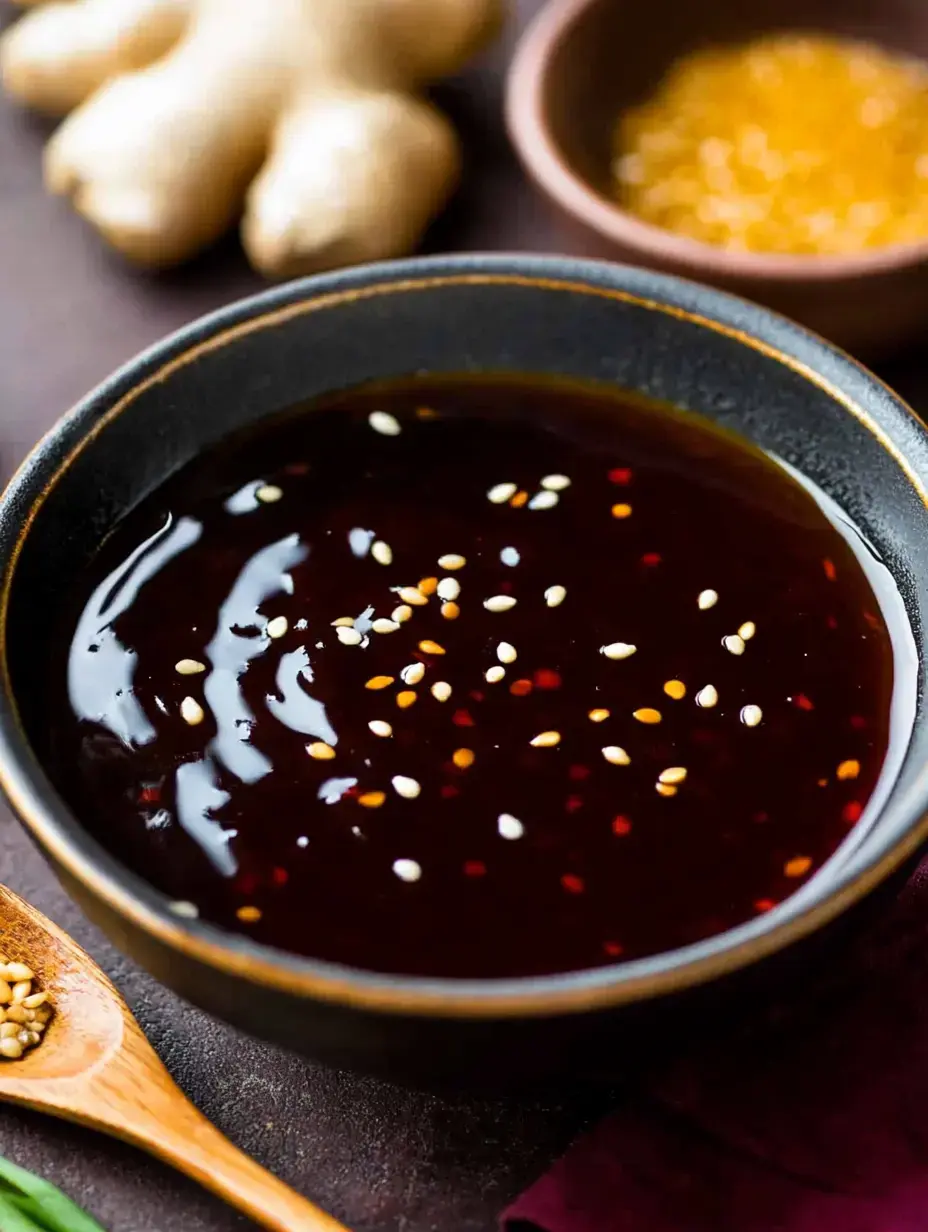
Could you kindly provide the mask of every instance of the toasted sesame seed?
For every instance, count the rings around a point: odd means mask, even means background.
[[[487,670],[485,674],[485,678],[488,683],[497,683],[505,677],[505,668],[501,666],[495,665]]]
[[[718,595],[716,591],[712,589],[706,589],[700,592],[697,600],[698,606],[700,610],[707,610],[713,607],[718,601]]]
[[[440,702],[444,702],[448,700],[452,692],[452,687],[448,682],[442,681],[437,681],[431,687],[430,691],[433,697]]]
[[[440,556],[437,562],[440,568],[444,570],[456,570],[462,568],[466,563],[466,558],[462,555],[454,553],[451,553]]]
[[[745,641],[749,640],[756,634],[756,624],[752,621],[746,621],[738,628],[738,635]]]
[[[638,721],[647,725],[652,725],[660,723],[662,717],[659,711],[653,708],[647,707],[638,709],[633,712],[633,717]]]
[[[490,502],[496,504],[502,504],[509,500],[517,491],[517,484],[508,482],[503,482],[493,486],[487,493],[487,497]]]
[[[461,589],[460,581],[453,577],[444,577],[439,582],[437,586],[437,594],[439,598],[444,601],[454,601],[459,597]]]
[[[497,656],[502,664],[511,664],[517,659],[517,653],[515,647],[511,644],[507,642],[500,642],[497,647]]]
[[[722,640],[722,644],[727,651],[736,656],[743,655],[745,648],[745,643],[739,634],[725,636]]]
[[[455,766],[462,769],[469,768],[474,762],[476,756],[470,748],[463,748],[456,749],[452,755],[452,760]]]
[[[388,567],[393,562],[393,555],[391,547],[384,541],[377,540],[371,546],[370,553],[377,563]]]
[[[534,495],[528,502],[528,509],[533,510],[545,510],[555,507],[559,502],[559,496],[556,491],[542,490]]]
[[[396,775],[391,780],[395,791],[402,797],[408,799],[413,799],[419,796],[421,789],[419,782],[413,778],[402,775]]]
[[[191,675],[201,673],[206,670],[205,665],[201,662],[190,658],[186,658],[178,661],[175,665],[176,672],[181,675]]]
[[[412,609],[409,605],[403,604],[396,607],[391,614],[391,619],[401,624],[409,620],[413,614]]]
[[[495,613],[501,613],[510,610],[516,605],[517,601],[514,597],[507,595],[496,595],[485,600],[483,606],[489,611]]]
[[[399,622],[393,620],[380,618],[373,621],[371,627],[374,632],[380,634],[388,634],[399,630],[400,626]]]
[[[377,675],[367,680],[365,686],[368,690],[380,690],[390,686],[394,682],[394,677],[386,675]]]
[[[630,764],[630,758],[626,751],[620,746],[607,746],[602,749],[603,756],[608,763],[615,765],[626,765]]]
[[[563,585],[553,585],[545,590],[544,595],[545,601],[548,606],[553,608],[558,606],[565,600],[567,592]]]
[[[588,713],[588,718],[593,722],[598,723],[608,719],[610,715],[610,710],[603,708],[593,708]]]
[[[658,781],[663,784],[677,785],[685,781],[687,777],[687,768],[679,766],[676,766],[667,768],[660,773],[658,777]]]
[[[399,422],[391,413],[380,411],[372,411],[368,418],[369,425],[380,434],[388,436],[398,436],[402,430]]]
[[[266,626],[266,633],[269,638],[274,639],[278,639],[284,636],[288,628],[288,622],[286,617],[281,615],[269,620]]]
[[[461,610],[458,604],[449,600],[441,605],[441,614],[444,619],[449,620],[454,620],[458,618]]]
[[[668,798],[675,796],[678,790],[675,785],[658,782],[655,785],[655,790],[662,796]]]
[[[272,484],[263,484],[255,490],[255,496],[257,500],[263,503],[274,503],[280,500],[283,495],[283,491],[279,486]]]
[[[529,742],[532,746],[541,748],[554,747],[560,743],[561,735],[559,731],[543,731],[536,736]]]
[[[839,780],[848,780],[857,778],[860,772],[860,763],[856,760],[845,760],[839,764],[836,771],[836,775]]]
[[[419,683],[422,679],[425,673],[425,666],[421,663],[416,662],[408,665],[401,670],[400,675],[403,682],[408,685],[413,685]]]
[[[199,914],[199,910],[194,903],[184,900],[179,900],[171,903],[169,908],[173,914],[177,915],[183,918],[198,918]]]
[[[187,696],[182,701],[180,705],[180,713],[182,718],[188,725],[195,726],[202,722],[205,717],[205,713],[202,707],[193,697]]]
[[[510,506],[514,508],[521,508],[526,504],[529,498],[528,492],[524,490],[519,490],[509,501]]]
[[[385,792],[377,790],[363,793],[358,798],[359,805],[366,808],[378,808],[382,806],[386,798]]]
[[[685,684],[681,681],[674,679],[665,682],[663,688],[665,694],[675,700],[680,700],[685,696],[686,690]]]
[[[541,479],[540,486],[544,489],[559,492],[570,486],[571,482],[570,478],[562,474],[550,474]]]
[[[339,628],[342,627],[354,627],[354,618],[349,616],[340,617],[331,622],[331,627]]]
[[[611,510],[613,518],[624,519],[630,516],[632,512],[632,506],[627,503],[618,503],[613,505]]]
[[[795,857],[787,862],[784,866],[784,872],[786,876],[791,878],[803,876],[812,867],[812,860],[807,857]]]
[[[438,579],[432,575],[421,579],[417,584],[417,588],[422,595],[430,596],[436,592],[438,585]]]
[[[522,837],[524,833],[524,826],[519,820],[510,814],[503,813],[498,816],[497,826],[499,834],[504,838],[508,840],[516,840]]]
[[[511,546],[507,546],[502,549],[500,553],[500,559],[503,564],[509,567],[514,567],[518,565],[521,559],[520,554],[516,548]]]
[[[405,690],[400,692],[396,696],[396,703],[399,708],[404,709],[408,708],[415,703],[417,695],[414,690]]]
[[[708,684],[698,691],[695,698],[697,705],[703,708],[710,708],[715,706],[718,701],[718,693],[714,685]]]
[[[421,592],[417,587],[401,587],[398,591],[398,596],[403,603],[414,606],[425,606],[428,602],[428,597]]]
[[[254,906],[242,906],[237,910],[236,914],[239,920],[243,922],[250,923],[258,922],[262,917],[262,913],[260,909]]]
[[[629,657],[635,653],[637,648],[635,645],[622,642],[615,642],[601,647],[600,652],[606,657],[612,660],[621,660]]]
[[[745,706],[741,709],[740,716],[742,723],[749,727],[756,727],[762,720],[763,716],[761,708],[759,706],[751,704]]]
[[[443,655],[446,653],[444,648],[438,643],[430,639],[424,639],[417,644],[419,649],[423,654],[436,655]]]
[[[371,720],[368,724],[370,731],[375,735],[379,737],[386,738],[391,737],[393,733],[392,725],[388,722],[381,720]]]
[[[335,749],[325,742],[317,741],[306,746],[306,750],[310,757],[316,760],[332,760],[336,755]]]
[[[362,640],[362,635],[356,628],[341,626],[336,629],[336,634],[339,640],[343,645],[352,646],[360,644]]]
[[[421,878],[422,872],[421,866],[415,860],[402,858],[394,861],[392,868],[397,877],[408,883],[412,883],[417,881]]]

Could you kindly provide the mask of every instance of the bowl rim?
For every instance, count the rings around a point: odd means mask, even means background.
[[[590,183],[574,172],[553,135],[545,113],[544,99],[547,76],[561,43],[590,10],[608,0],[548,0],[518,41],[506,76],[504,110],[507,131],[523,165],[539,187],[567,213],[614,244],[653,263],[669,262],[689,276],[711,280],[746,279],[755,281],[821,283],[893,272],[928,260],[928,239],[884,246],[853,254],[817,255],[732,251],[679,234],[642,220],[598,193]]]
[[[671,994],[718,978],[775,953],[825,925],[885,880],[928,839],[928,764],[892,806],[905,822],[893,844],[876,854],[862,841],[834,876],[821,900],[790,909],[794,896],[773,911],[697,944],[630,962],[536,978],[463,980],[381,974],[284,952],[207,923],[171,913],[170,899],[124,867],[87,833],[47,779],[20,724],[7,661],[7,615],[19,552],[47,495],[72,462],[143,391],[201,355],[301,315],[376,296],[466,285],[516,285],[544,292],[567,292],[630,303],[719,332],[792,369],[836,400],[878,439],[928,508],[928,466],[920,474],[878,418],[888,413],[901,428],[909,418],[923,435],[925,431],[914,411],[857,361],[783,317],[725,293],[664,274],[606,262],[517,254],[477,254],[384,262],[298,280],[234,302],[179,329],[121,367],[57,421],[26,457],[0,497],[0,786],[21,821],[58,866],[111,911],[177,954],[253,984],[308,999],[389,1015],[465,1019],[546,1017],[583,1013]]]

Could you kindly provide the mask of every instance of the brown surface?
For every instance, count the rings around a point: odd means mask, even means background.
[[[489,1232],[503,1203],[537,1174],[609,1097],[581,1092],[564,1101],[487,1102],[470,1099],[442,1100],[323,1070],[239,1035],[186,1005],[119,956],[80,915],[5,809],[0,809],[0,878],[52,917],[89,950],[121,989],[177,1081],[231,1139],[359,1232]],[[0,465],[6,474],[57,416],[107,372],[179,324],[260,286],[232,241],[178,274],[153,279],[130,271],[109,255],[64,204],[43,196],[39,160],[44,126],[0,101]],[[0,1109],[0,1152],[60,1184],[113,1232],[229,1232],[252,1226],[188,1182],[131,1149],[78,1128],[6,1106]],[[546,205],[525,183],[507,147],[500,118],[501,76],[515,29],[493,56],[441,93],[466,135],[469,163],[465,188],[430,238],[429,249],[502,249],[567,250],[573,245]],[[912,352],[884,372],[912,397],[928,396],[928,361]],[[537,9],[539,0],[515,0],[521,18]]]

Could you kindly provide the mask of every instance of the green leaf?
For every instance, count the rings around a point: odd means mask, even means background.
[[[0,1157],[0,1232],[104,1232],[100,1225],[89,1215],[78,1207],[56,1187]]]

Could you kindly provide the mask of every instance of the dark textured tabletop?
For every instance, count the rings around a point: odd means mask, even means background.
[[[180,1001],[116,952],[70,902],[15,820],[0,806],[0,878],[61,924],[93,955],[116,982],[181,1086],[231,1139],[358,1232],[485,1232],[509,1198],[537,1175],[610,1098],[606,1091],[578,1091],[566,1098],[497,1102],[463,1098],[449,1100],[397,1090],[351,1075],[329,1072],[234,1032]],[[62,411],[111,370],[173,328],[261,285],[232,240],[178,272],[156,278],[130,270],[109,254],[62,202],[43,195],[39,159],[46,125],[0,100],[0,468],[5,476]],[[193,1185],[139,1153],[84,1130],[6,1107],[0,1109],[0,1153],[58,1183],[112,1232],[226,1232],[252,1226]],[[463,188],[427,240],[427,250],[566,250],[570,244],[547,207],[524,180],[508,147],[500,117],[503,72],[520,26],[538,6],[538,0],[519,0],[506,36],[488,57],[439,92],[465,137],[467,164]],[[928,405],[928,355],[923,344],[884,365],[881,371],[917,404]],[[12,15],[4,0],[0,0],[0,21]]]

